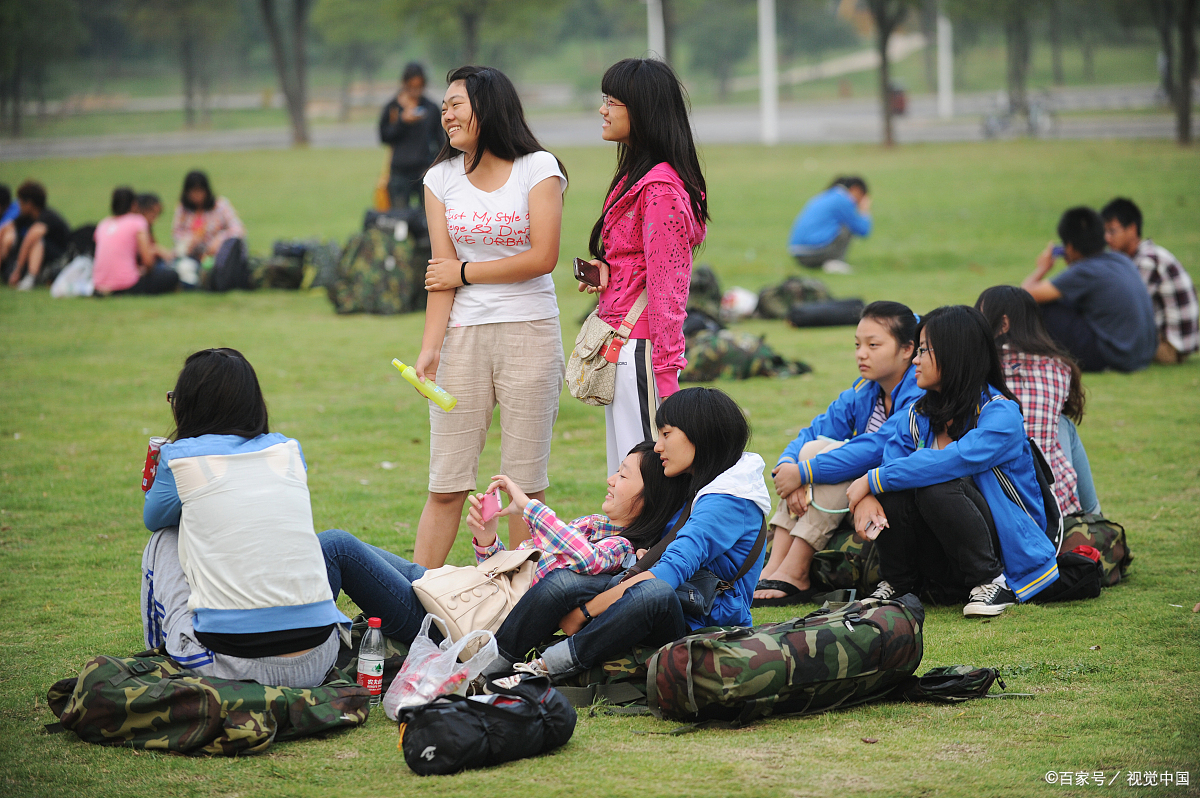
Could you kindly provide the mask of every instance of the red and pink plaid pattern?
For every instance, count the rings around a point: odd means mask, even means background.
[[[1006,346],[1001,352],[1004,371],[1009,387],[1021,403],[1026,432],[1040,447],[1048,462],[1055,480],[1053,487],[1060,510],[1064,515],[1083,511],[1077,493],[1077,475],[1059,442],[1057,430],[1058,420],[1069,392],[1071,376],[1070,367],[1055,358],[1011,351]]]

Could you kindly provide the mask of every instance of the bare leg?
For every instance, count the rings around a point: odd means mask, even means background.
[[[508,548],[513,551],[520,543],[531,538],[531,530],[520,515],[512,515],[508,517],[509,533],[509,543]],[[528,494],[529,498],[544,502],[545,496],[545,490],[533,492]]]
[[[770,529],[773,536],[769,560],[763,568],[759,580],[767,580],[775,578],[774,574],[781,568],[792,544],[793,539],[788,529],[772,524]]]
[[[23,238],[18,252],[15,267],[9,278],[9,284],[16,286],[29,264],[35,248],[38,252],[37,263],[39,270],[44,246],[42,240],[46,231],[45,223],[38,223],[32,224]],[[31,270],[32,275],[37,273]]]
[[[414,562],[429,568],[436,568],[444,565],[456,537],[468,491],[450,493],[429,493],[427,501],[420,518],[414,549]]]
[[[28,258],[26,262],[27,266],[27,274],[35,278],[39,273],[43,263],[44,257],[44,240],[38,239],[30,248]]]
[[[16,233],[15,226],[10,222],[0,227],[0,261],[7,259],[16,241]]]

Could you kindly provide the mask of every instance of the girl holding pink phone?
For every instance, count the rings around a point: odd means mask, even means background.
[[[605,407],[608,472],[614,472],[625,452],[638,442],[656,437],[655,414],[659,403],[679,389],[678,374],[686,365],[683,329],[694,252],[703,241],[709,219],[705,181],[693,142],[684,90],[678,78],[666,63],[651,59],[627,59],[610,66],[602,79],[601,138],[617,143],[617,165],[603,209],[590,235],[589,250],[600,273],[599,287],[580,283],[579,291],[599,292],[599,315],[616,330],[643,294],[647,300],[628,341],[618,354],[614,403]]]

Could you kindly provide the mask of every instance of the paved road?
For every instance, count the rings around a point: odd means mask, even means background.
[[[116,155],[133,155],[289,148],[290,142],[286,129],[245,130],[50,138],[0,141],[0,161]],[[1085,116],[1061,116],[1048,137],[1072,139],[1122,138],[1171,138],[1174,133],[1173,117],[1167,113],[1130,114],[1105,112],[1155,109],[1154,86],[1070,88],[1045,95],[1049,106],[1059,110],[1092,112]],[[864,98],[838,101],[783,104],[780,110],[781,141],[789,143],[879,142],[881,123],[877,101]],[[912,97],[907,116],[897,119],[896,136],[899,142],[932,142],[982,139],[981,117],[1000,108],[1001,98],[993,92],[956,96],[956,116],[949,120],[937,119],[934,96]],[[757,105],[701,107],[692,114],[697,137],[701,143],[758,143],[761,139]],[[593,112],[540,113],[530,119],[536,133],[546,146],[577,146],[600,145],[599,116]],[[368,148],[377,146],[374,127],[366,125],[315,125],[311,131],[314,148]]]

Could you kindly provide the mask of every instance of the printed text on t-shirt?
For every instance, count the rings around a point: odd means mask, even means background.
[[[448,230],[451,236],[456,242],[468,245],[477,244],[506,247],[529,246],[529,214],[499,212],[495,213],[462,211],[447,206],[446,215]]]

